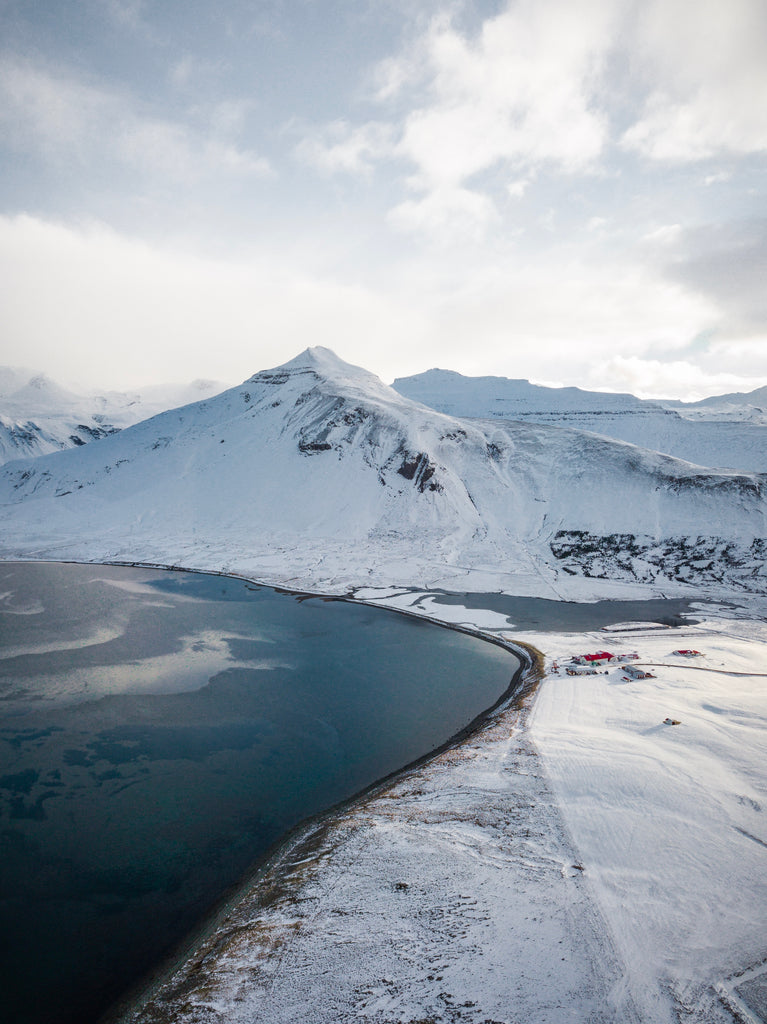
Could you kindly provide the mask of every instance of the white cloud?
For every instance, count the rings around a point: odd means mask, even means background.
[[[653,228],[643,236],[642,241],[653,246],[669,247],[674,245],[679,241],[683,230],[681,224],[665,224]]]
[[[472,176],[500,164],[526,169],[549,163],[568,173],[590,169],[602,151],[606,137],[605,119],[592,105],[610,32],[610,3],[597,0],[575,5],[565,0],[553,0],[545,4],[521,0],[496,17],[486,20],[475,39],[464,35],[443,19],[435,22],[415,57],[421,63],[420,74],[426,77],[426,99],[406,116],[398,152],[416,166],[416,181],[423,190],[466,187]],[[397,65],[397,74],[389,73],[389,80],[407,81],[408,75]]]
[[[747,154],[767,151],[767,111],[762,99],[767,93],[767,5],[761,0],[697,0],[693,8],[687,0],[648,0],[637,7],[634,61],[650,91],[638,120],[624,133],[623,144],[650,159],[669,162],[689,162],[707,159],[720,154]]]
[[[393,130],[391,126],[381,122],[371,122],[355,128],[346,121],[340,120],[331,123],[321,132],[303,140],[297,148],[298,155],[307,162],[326,172],[368,173],[375,162],[393,154]]]
[[[587,260],[546,249],[536,257],[525,251],[497,266],[487,265],[443,293],[438,319],[445,344],[452,346],[453,365],[471,360],[509,376],[534,376],[570,384],[582,382],[588,375],[599,375],[606,362],[617,353],[643,356],[655,347],[664,351],[683,350],[708,324],[717,311],[708,302],[637,264],[603,258]]]
[[[713,185],[725,183],[731,180],[732,176],[732,172],[722,171],[723,172],[718,172],[707,175],[704,179],[704,185],[708,187]]]
[[[522,178],[508,183],[506,187],[507,194],[512,198],[518,199],[523,197],[530,184],[530,178]]]
[[[461,27],[461,5],[441,11],[401,52],[381,61],[376,70],[374,99],[389,112],[388,129],[381,120],[357,128],[341,120],[305,150],[323,170],[367,170],[377,161],[395,156],[412,170],[403,182],[414,195],[391,211],[390,223],[419,232],[444,228],[444,211],[456,207],[467,230],[474,210],[473,236],[496,220],[487,209],[502,198],[498,181],[506,179],[506,198],[521,198],[531,177],[601,174],[610,167],[616,141],[626,150],[657,161],[682,162],[767,151],[767,109],[760,98],[767,94],[767,4],[762,0],[699,0],[692,9],[688,0],[518,0],[508,1],[497,15],[484,19],[476,31]],[[706,178],[708,184],[725,179],[719,175]],[[469,191],[479,198],[471,204],[466,195]]]
[[[404,201],[389,212],[390,223],[399,230],[410,232],[424,232],[439,241],[448,242],[472,237],[480,239],[488,223],[497,218],[495,207],[487,197],[475,191],[447,185],[433,189],[420,199]]]
[[[749,337],[730,339],[725,338],[712,340],[709,351],[703,361],[704,366],[721,366],[748,368],[751,383],[736,390],[748,391],[767,383],[767,328],[763,328],[761,332],[755,332]],[[760,377],[754,383],[753,377]]]
[[[0,304],[3,309],[5,359],[40,369],[65,382],[122,388],[160,381],[185,381],[199,376],[238,382],[257,370],[281,363],[311,344],[327,344],[348,360],[371,364],[361,346],[371,353],[384,352],[392,338],[414,339],[420,336],[419,314],[368,288],[346,284],[306,271],[268,246],[246,260],[207,259],[127,238],[98,223],[75,228],[26,216],[0,217]]]
[[[666,381],[669,395],[686,397],[742,365],[767,376],[767,346],[756,338],[720,340],[694,359],[701,373],[663,370],[653,353],[668,353],[685,366],[692,341],[716,321],[719,311],[702,297],[637,265],[583,260],[580,255],[513,253],[494,260],[475,251],[476,266],[456,251],[453,269],[426,253],[400,269],[399,275],[353,284],[299,263],[295,251],[281,251],[271,243],[239,260],[204,258],[132,240],[98,224],[75,228],[24,216],[0,219],[0,303],[3,307],[5,360],[33,366],[70,383],[125,387],[156,381],[208,377],[236,382],[259,369],[282,363],[310,344],[326,344],[347,360],[367,367],[388,380],[440,364],[468,374],[485,373],[614,389],[628,388],[628,371],[633,367],[632,389],[655,394]]]
[[[486,19],[477,33],[463,33],[446,11],[435,17],[405,52],[382,61],[377,70],[375,100],[397,111],[388,122],[376,121],[355,128],[345,121],[331,123],[321,136],[304,141],[300,152],[323,170],[360,172],[378,160],[396,158],[412,169],[404,183],[417,196],[400,203],[390,214],[390,222],[401,229],[444,231],[447,216],[456,212],[455,235],[462,229],[474,237],[496,218],[492,197],[475,178],[502,166],[512,173],[507,195],[519,198],[538,167],[549,166],[567,174],[593,171],[607,139],[607,120],[594,102],[610,37],[613,13],[611,0],[587,0],[574,6],[570,0],[519,0],[495,17]]]
[[[146,114],[138,110],[128,97],[79,79],[71,73],[51,70],[17,58],[7,57],[0,62],[0,138],[14,148],[39,153],[56,162],[115,161],[146,174],[160,173],[179,181],[195,181],[215,174],[234,175],[264,175],[270,170],[267,160],[229,141],[224,131],[200,132],[183,123]]]
[[[672,398],[681,397],[687,401],[695,401],[711,396],[737,392],[748,392],[767,383],[767,373],[762,377],[747,376],[720,370],[709,371],[687,360],[661,361],[638,357],[617,355],[607,360],[598,373],[591,376],[592,382],[604,387],[606,382],[610,390],[629,392],[643,398]]]

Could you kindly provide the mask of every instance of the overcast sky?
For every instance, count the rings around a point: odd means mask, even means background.
[[[767,2],[751,0],[215,0],[0,0],[0,363],[41,369],[67,384],[121,387],[205,377],[235,383],[318,343],[390,380],[433,367],[685,399],[767,384]]]

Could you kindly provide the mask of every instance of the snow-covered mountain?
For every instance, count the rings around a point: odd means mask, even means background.
[[[704,399],[697,402],[664,401],[665,407],[676,409],[684,418],[712,420],[722,422],[750,422],[767,426],[767,387],[762,387],[746,393],[730,393]]]
[[[466,377],[452,371],[433,369],[417,375],[395,380],[392,386],[402,395],[453,416],[508,419],[568,426],[597,433],[702,465],[757,472],[767,472],[767,389],[760,389],[749,394],[720,396],[695,403],[641,400],[629,394],[592,392],[573,387],[553,388],[535,385],[526,380],[497,377]]]
[[[141,561],[237,571],[266,580],[337,592],[363,585],[441,585],[458,589],[499,589],[560,595],[603,591],[608,581],[715,584],[765,590],[765,476],[708,470],[630,445],[565,428],[530,423],[474,421],[443,415],[401,396],[370,373],[344,363],[326,349],[314,348],[213,398],[155,416],[92,445],[7,465],[0,472],[0,555],[7,557]]]
[[[212,395],[223,390],[224,385],[214,381],[196,381],[189,385],[153,386],[136,393],[110,392],[79,394],[62,387],[45,375],[8,367],[0,367],[0,464],[16,458],[31,457],[79,446],[106,436],[166,409]]]

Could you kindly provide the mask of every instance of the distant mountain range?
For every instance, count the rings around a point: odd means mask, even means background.
[[[83,445],[106,436],[164,410],[221,392],[225,385],[212,381],[196,381],[188,385],[151,387],[138,392],[75,393],[60,386],[45,375],[8,367],[0,367],[0,463],[22,457],[36,456]]]
[[[568,426],[590,431],[678,457],[697,464],[742,470],[767,472],[767,387],[745,394],[728,394],[693,403],[642,400],[631,395],[585,391],[575,387],[551,388],[532,384],[528,381],[494,377],[466,377],[449,370],[433,369],[424,373],[395,380],[392,386],[402,395],[450,415],[475,418],[498,418]]]
[[[642,400],[630,394],[588,391],[575,387],[554,388],[535,385],[526,380],[497,377],[467,377],[450,370],[433,369],[420,374],[395,380],[392,386],[401,395],[456,417],[506,419],[567,426],[587,430],[703,465],[750,471],[767,470],[767,388],[718,396],[690,404],[672,400]],[[158,385],[131,392],[112,391],[77,393],[65,389],[43,374],[0,366],[0,464],[15,458],[34,456],[78,446],[103,437],[169,409],[218,394],[226,388],[221,382],[200,379],[185,385]]]
[[[459,417],[438,412],[386,386],[369,372],[343,362],[327,349],[313,347],[279,368],[259,372],[240,386],[147,419],[87,446],[8,464],[0,470],[0,553],[4,557],[139,561],[241,572],[270,582],[337,593],[364,586],[415,585],[580,597],[646,584],[678,591],[689,585],[767,592],[765,508],[766,475],[706,468],[628,443],[549,423]]]

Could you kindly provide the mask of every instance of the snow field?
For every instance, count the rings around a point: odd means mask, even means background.
[[[548,675],[533,714],[531,736],[538,748],[569,829],[585,865],[626,967],[628,985],[644,1020],[673,1021],[683,1008],[687,1020],[710,1021],[722,1013],[713,986],[767,958],[767,777],[764,754],[767,725],[767,676],[767,650],[759,623],[747,639],[727,635],[722,622],[706,622],[693,643],[707,656],[690,662],[669,653],[678,646],[674,631],[625,635],[622,646],[639,649],[639,665],[650,666],[658,678],[624,682],[620,666],[597,676]],[[562,658],[575,647],[605,647],[605,633],[587,637],[547,638],[552,656]],[[622,641],[611,633],[608,648],[617,648]],[[678,727],[662,724],[667,716],[680,721]]]
[[[327,350],[311,349],[282,367],[266,371],[213,398],[158,415],[92,444],[0,467],[0,552],[4,557],[135,561],[234,571],[267,582],[339,594],[356,586],[415,586],[546,595],[568,599],[613,595],[631,585],[673,594],[696,582],[722,593],[733,588],[764,592],[765,477],[708,469],[593,434],[540,424],[454,419],[407,400],[363,370],[344,363]]]

